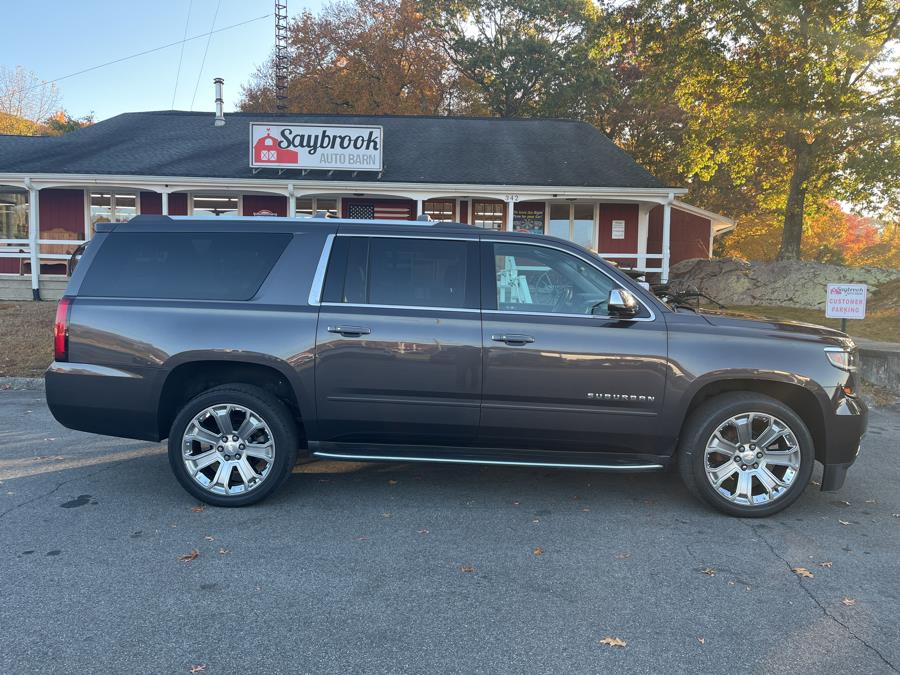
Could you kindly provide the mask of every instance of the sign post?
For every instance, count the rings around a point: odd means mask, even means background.
[[[867,288],[867,284],[828,284],[826,298],[826,318],[841,318],[841,331],[846,333],[847,319],[865,319]]]

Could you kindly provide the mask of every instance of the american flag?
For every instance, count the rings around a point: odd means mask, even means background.
[[[412,213],[412,206],[406,204],[395,202],[377,202],[373,203],[351,203],[348,208],[348,216],[352,219],[368,219],[405,220],[410,218]]]

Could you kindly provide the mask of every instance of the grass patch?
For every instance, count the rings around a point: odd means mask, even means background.
[[[18,302],[0,301],[0,377],[41,377],[53,359],[53,325],[57,302]]]
[[[900,308],[890,308],[870,310],[867,307],[867,315],[864,320],[847,320],[847,331],[850,336],[880,341],[895,342],[900,341]],[[787,307],[759,306],[730,306],[725,310],[715,310],[727,313],[731,312],[752,315],[758,317],[784,321],[785,320],[816,324],[840,330],[841,319],[829,319],[825,317],[824,310]]]

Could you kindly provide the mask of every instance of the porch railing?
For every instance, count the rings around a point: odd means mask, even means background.
[[[601,253],[596,254],[605,259],[618,262],[620,261],[633,261],[633,265],[629,262],[628,267],[637,271],[648,273],[653,272],[662,272],[662,263],[664,255],[660,253],[624,253],[620,252],[612,253]],[[655,266],[649,266],[648,261],[659,261],[659,264]]]

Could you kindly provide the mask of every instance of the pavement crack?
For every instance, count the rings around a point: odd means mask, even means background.
[[[895,673],[900,673],[897,667],[883,655],[881,651],[854,632],[850,627],[833,614],[829,610],[812,592],[799,576],[793,573],[794,567],[785,557],[781,555],[767,538],[754,526],[741,518],[740,522],[745,525],[762,541],[775,557],[782,561],[791,572],[802,591],[819,607],[824,616],[843,628],[849,635],[877,655],[881,661]]]
[[[35,496],[25,501],[15,505],[0,513],[0,519],[4,518],[9,514],[39,500],[47,498],[55,493],[64,486],[75,481],[80,480],[87,479],[114,468],[117,464],[112,464],[88,474],[74,477],[57,483],[55,487],[48,491]],[[136,457],[131,459],[138,459]]]

